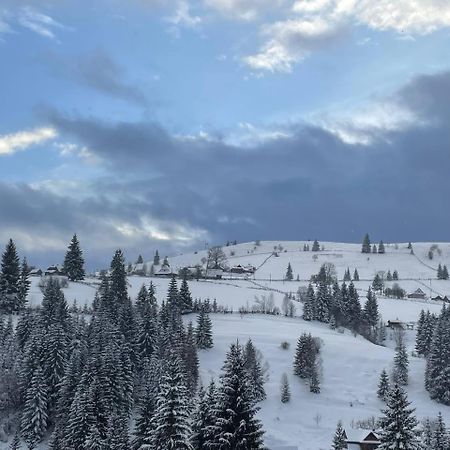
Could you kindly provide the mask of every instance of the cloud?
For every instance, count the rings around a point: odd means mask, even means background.
[[[294,65],[302,61],[314,51],[328,46],[359,24],[378,31],[395,31],[402,39],[414,40],[415,35],[425,35],[450,26],[450,3],[445,0],[398,0],[394,2],[390,0],[296,0],[292,5],[290,12],[283,18],[273,23],[263,25],[261,30],[264,42],[260,50],[256,53],[243,58],[243,62],[253,69],[274,72],[291,72]]]
[[[54,32],[55,29],[64,29],[65,27],[51,17],[36,10],[30,7],[23,7],[18,15],[18,20],[19,24],[28,29],[44,37],[52,39],[56,39],[56,36]]]
[[[13,154],[20,150],[24,150],[32,146],[41,144],[49,140],[53,139],[57,136],[57,132],[54,128],[48,127],[43,127],[32,130],[16,132],[16,133],[4,135],[0,135],[0,155],[8,155]]]
[[[252,21],[257,19],[269,11],[274,11],[286,4],[286,0],[204,0],[205,6],[214,10],[226,17],[246,21]]]
[[[66,57],[53,53],[47,53],[43,61],[53,70],[55,74],[71,79],[81,84],[104,94],[113,97],[142,106],[148,106],[148,100],[144,92],[139,86],[127,81],[125,69],[111,58],[109,54],[103,50],[99,49],[87,55]]]
[[[167,19],[169,23],[177,27],[180,26],[184,26],[188,28],[196,28],[202,21],[201,17],[192,15],[190,9],[189,3],[185,0],[178,0],[174,13]]]

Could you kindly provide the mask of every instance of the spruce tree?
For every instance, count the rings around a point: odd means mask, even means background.
[[[347,448],[347,443],[345,433],[341,421],[339,421],[333,438],[332,446],[332,450],[343,450]]]
[[[436,423],[435,430],[432,437],[432,450],[449,450],[449,439],[444,421],[441,413],[439,412]]]
[[[315,240],[314,240],[311,250],[314,252],[316,252],[320,251],[320,245],[317,239]]]
[[[21,445],[19,429],[17,429],[14,435],[13,439],[10,444],[9,449],[10,450],[19,450],[21,449]]]
[[[351,281],[351,277],[350,270],[351,269],[347,268],[344,274],[343,281]]]
[[[405,345],[401,342],[397,349],[396,354],[394,359],[393,378],[394,383],[404,386],[408,384],[408,364],[409,366],[408,356]]]
[[[385,252],[385,247],[383,241],[380,241],[378,248],[378,253],[380,254],[384,254]]]
[[[370,239],[368,234],[367,233],[364,237],[362,245],[362,253],[371,253],[371,246]]]
[[[384,285],[383,281],[379,274],[377,273],[374,278],[373,282],[372,283],[372,287],[374,291],[382,292]]]
[[[393,277],[391,272],[390,269],[388,269],[386,277],[386,280],[390,282],[391,281],[393,281]]]
[[[443,277],[442,265],[439,263],[437,271],[437,279],[442,281]]]
[[[374,328],[378,321],[379,317],[377,300],[375,295],[372,291],[370,287],[367,294],[367,300],[364,307],[364,316],[366,320],[370,327]]]
[[[294,374],[298,376],[303,379],[307,379],[311,378],[314,368],[319,350],[315,342],[313,337],[309,334],[304,333],[299,337],[297,345],[294,360]]]
[[[308,321],[315,320],[317,315],[316,310],[317,310],[316,305],[316,299],[314,289],[311,283],[310,283],[307,290],[306,297],[303,307],[303,314],[302,316],[304,320]]]
[[[210,430],[213,437],[212,448],[219,448],[223,450],[264,450],[262,426],[255,416],[258,410],[254,405],[250,388],[247,379],[242,349],[237,343],[232,344],[227,354],[221,377],[221,385],[218,391],[216,411],[216,423]]]
[[[396,270],[395,269],[392,275],[392,277],[394,281],[398,281],[399,279],[398,271]]]
[[[383,416],[380,421],[382,430],[380,434],[381,443],[378,450],[417,450],[420,448],[416,429],[417,421],[414,415],[415,410],[409,408],[410,404],[405,393],[400,386],[394,385],[387,399],[387,407],[383,412]]]
[[[64,270],[68,277],[72,281],[77,281],[85,279],[84,260],[81,248],[76,234],[74,234],[72,239],[68,247],[65,257],[63,266]]]
[[[311,393],[319,394],[320,392],[320,383],[319,372],[317,362],[316,362],[313,367],[311,376],[309,384],[309,388]]]
[[[27,443],[37,443],[41,441],[45,434],[48,424],[48,396],[47,387],[43,372],[38,366],[34,371],[29,388],[27,389],[24,407],[22,412],[21,427],[22,433]]]
[[[0,278],[0,311],[4,313],[9,314],[19,309],[19,297],[20,279],[21,275],[20,270],[20,263],[15,244],[12,239],[10,239],[2,256]]]
[[[285,277],[285,280],[290,281],[294,280],[293,279],[293,273],[292,268],[290,263],[289,261]]]
[[[444,265],[442,271],[442,279],[444,280],[448,280],[449,278],[449,274],[448,269],[446,265]]]
[[[151,435],[152,450],[194,450],[189,441],[192,434],[192,430],[190,424],[190,416],[189,397],[186,388],[184,379],[180,368],[182,364],[178,357],[172,355],[167,362],[166,368],[161,380],[160,391],[157,400],[156,410],[154,418],[155,426]]]
[[[197,325],[195,331],[197,345],[199,349],[208,349],[213,347],[212,328],[212,323],[204,305],[203,304],[197,317]]]
[[[201,388],[198,398],[197,406],[193,416],[192,427],[192,435],[191,444],[195,450],[210,450],[212,442],[214,436],[210,433],[215,424],[217,419],[215,412],[216,412],[216,400],[217,390],[214,382],[212,379],[206,392]]]
[[[196,394],[199,376],[199,361],[197,352],[197,348],[195,335],[193,327],[192,322],[189,322],[184,342],[183,357],[185,369],[185,376],[186,386],[189,394],[192,398]]]
[[[360,281],[360,279],[359,274],[357,269],[355,267],[353,277],[353,281]]]
[[[389,381],[389,377],[386,370],[384,368],[381,373],[378,385],[377,395],[380,400],[386,401],[387,397],[389,393],[390,386]]]
[[[378,253],[377,246],[374,244],[373,243],[372,249],[372,253],[374,253],[374,254]]]
[[[27,297],[31,284],[29,277],[30,273],[30,269],[27,262],[25,257],[22,262],[20,274],[19,287],[18,292],[17,311],[21,311],[25,308]]]
[[[182,311],[192,311],[193,306],[193,302],[188,283],[186,277],[183,277],[179,292]]]
[[[291,395],[288,378],[286,373],[283,373],[281,380],[280,390],[281,398],[281,402],[283,403],[287,403],[290,401]]]
[[[359,328],[362,314],[361,307],[358,293],[352,281],[348,287],[346,303],[346,315],[348,319],[349,324],[353,330],[357,331]]]
[[[250,338],[246,344],[243,351],[243,355],[245,368],[247,373],[248,381],[251,389],[254,402],[257,403],[265,399],[266,395],[264,387],[264,378],[260,360],[258,356],[257,351],[252,342]]]

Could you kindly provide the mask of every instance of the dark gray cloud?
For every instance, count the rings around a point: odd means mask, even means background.
[[[37,230],[42,234],[68,237],[76,229],[89,245],[97,259],[107,259],[113,248],[119,245],[130,249],[131,254],[140,252],[150,254],[157,246],[172,251],[187,241],[162,242],[160,234],[191,236],[193,247],[206,238],[215,243],[233,239],[241,241],[259,239],[310,239],[358,241],[367,230],[375,238],[387,241],[428,240],[447,240],[450,223],[448,172],[450,168],[450,102],[446,102],[450,73],[417,78],[397,93],[394,101],[417,116],[419,125],[381,133],[369,146],[346,144],[326,130],[306,124],[290,127],[290,137],[273,139],[249,148],[234,146],[218,139],[175,138],[157,123],[114,123],[47,110],[45,116],[65,138],[85,146],[99,158],[111,177],[93,181],[83,189],[89,194],[81,196],[56,195],[47,190],[33,190],[26,186],[0,185],[0,209],[11,213],[0,218],[0,230],[13,227]],[[128,236],[117,229],[117,224],[126,223],[144,230],[143,217],[151,218],[149,228],[157,231],[152,238],[140,232]],[[207,238],[201,230],[209,232]]]
[[[142,106],[146,106],[149,104],[147,96],[137,83],[132,83],[127,80],[127,75],[123,67],[114,60],[108,53],[98,48],[96,51],[86,55],[72,55],[69,57],[54,53],[48,52],[41,56],[41,60],[51,69],[54,74],[71,80],[109,96]]]

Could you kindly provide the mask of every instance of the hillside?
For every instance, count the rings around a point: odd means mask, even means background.
[[[379,416],[383,403],[376,398],[376,388],[380,372],[384,368],[390,370],[394,354],[393,335],[388,333],[386,347],[377,346],[349,332],[334,331],[324,324],[304,321],[300,318],[302,310],[301,304],[297,303],[296,317],[291,318],[257,315],[248,316],[212,314],[215,348],[200,352],[202,381],[207,384],[211,377],[217,377],[229,344],[237,339],[244,343],[250,337],[269,365],[267,388],[268,398],[261,403],[260,417],[266,430],[266,444],[273,450],[289,446],[304,450],[328,449],[337,421],[342,418],[345,427],[350,428],[356,421]],[[259,246],[249,243],[224,248],[231,264],[250,264],[258,268],[252,279],[192,280],[188,284],[194,297],[216,299],[218,303],[236,310],[241,306],[252,305],[256,296],[272,294],[279,306],[285,293],[297,291],[324,262],[333,262],[340,280],[348,266],[352,273],[356,267],[362,280],[356,283],[363,303],[366,290],[377,271],[397,270],[400,276],[399,283],[408,291],[431,284],[433,293],[450,294],[450,281],[436,281],[435,269],[439,263],[450,265],[450,244],[439,244],[440,254],[436,253],[432,261],[426,259],[431,243],[413,244],[415,255],[411,255],[406,244],[386,245],[386,254],[360,254],[360,245],[323,242],[325,249],[318,253],[300,251],[305,242],[262,242]],[[308,332],[322,340],[323,381],[321,395],[311,394],[307,386],[292,375],[292,362],[296,342],[301,332]],[[408,393],[419,418],[435,417],[440,410],[446,420],[450,420],[450,408],[431,401],[423,386],[425,364],[423,359],[410,356],[410,381]],[[410,322],[416,322],[421,309],[428,309],[437,314],[443,305],[439,302],[395,299],[379,297],[379,308],[384,320],[397,319]],[[82,283],[71,283],[64,291],[69,304],[76,299],[79,306],[92,301],[98,281],[92,279]],[[169,279],[132,276],[128,278],[130,295],[135,298],[142,284],[154,283],[160,301],[166,296]],[[197,253],[180,255],[169,258],[172,267],[179,268],[200,263],[207,253],[202,251]],[[288,373],[292,394],[292,401],[284,406],[279,399],[279,383],[283,372]],[[289,261],[301,281],[282,282]],[[35,279],[30,296],[30,304],[38,304],[41,300],[41,294]],[[408,352],[413,351],[415,331],[407,331]],[[289,350],[282,350],[280,345],[284,340],[290,344]],[[277,256],[272,255],[275,244],[282,247]],[[187,315],[186,320],[195,320],[195,315]]]

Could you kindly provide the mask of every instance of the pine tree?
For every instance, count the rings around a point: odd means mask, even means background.
[[[367,300],[364,307],[364,315],[365,319],[369,325],[373,328],[375,327],[379,319],[378,306],[377,300],[375,295],[372,291],[370,287],[367,294]]]
[[[245,345],[243,353],[244,363],[247,374],[249,385],[250,385],[254,402],[257,403],[265,399],[266,395],[264,387],[264,378],[262,369],[260,361],[260,358],[258,358],[257,351],[252,342],[250,338]]]
[[[283,403],[287,403],[290,401],[291,395],[288,378],[286,373],[283,373],[281,380],[280,392],[281,394],[281,402]]]
[[[398,271],[396,270],[395,269],[392,275],[392,277],[394,281],[398,281],[399,279]]]
[[[316,318],[316,299],[314,289],[311,283],[310,283],[307,290],[306,297],[303,308],[303,314],[302,316],[304,320],[308,321],[315,320]]]
[[[312,249],[310,249],[314,252],[316,252],[320,251],[320,245],[317,239],[313,242]]]
[[[341,421],[339,421],[333,438],[332,447],[333,450],[343,450],[347,448],[347,445],[345,433]]]
[[[191,322],[189,322],[184,343],[183,356],[185,368],[185,375],[186,385],[189,395],[193,397],[196,394],[199,376],[199,361],[197,351],[196,340],[194,330]]]
[[[384,254],[385,252],[385,247],[383,241],[380,241],[378,248],[378,253],[380,254]]]
[[[180,368],[182,364],[178,357],[173,355],[169,358],[165,372],[162,377],[160,387],[160,392],[158,396],[156,410],[154,418],[155,426],[151,436],[152,449],[157,450],[194,450],[189,441],[192,431],[190,424],[190,416],[189,399],[184,380]]]
[[[140,289],[137,296],[135,305],[140,315],[142,316],[142,315],[149,305],[148,292],[148,291],[145,285],[143,284]]]
[[[360,281],[360,279],[359,274],[357,269],[355,268],[353,276],[353,281]]]
[[[350,270],[351,269],[347,268],[344,274],[343,281],[351,281],[351,277]]]
[[[377,395],[380,400],[386,401],[387,397],[389,393],[390,386],[389,381],[389,377],[386,370],[384,368],[381,373],[378,385]]]
[[[182,311],[192,311],[193,303],[192,297],[190,292],[188,283],[186,277],[183,277],[179,293],[182,309]]]
[[[416,431],[417,421],[413,414],[415,410],[409,408],[410,404],[405,393],[400,386],[394,385],[387,399],[387,407],[383,412],[384,416],[380,420],[382,430],[380,437],[381,444],[378,448],[381,450],[416,450],[420,449]]]
[[[317,307],[316,315],[316,319],[322,322],[328,323],[330,319],[331,301],[331,295],[328,286],[325,281],[321,281],[318,287],[316,297],[316,309]]]
[[[372,283],[372,287],[374,290],[375,291],[382,292],[384,285],[383,281],[379,274],[377,273],[374,278],[373,282]]]
[[[205,306],[202,306],[199,313],[197,317],[197,325],[195,331],[197,345],[199,349],[208,349],[213,347],[212,328],[212,323],[208,313],[207,314]]]
[[[9,447],[9,450],[20,450],[21,448],[20,434],[18,428],[16,431]]]
[[[293,273],[292,268],[290,263],[289,261],[285,277],[285,280],[290,281],[294,280],[293,279]]]
[[[68,247],[65,257],[63,266],[64,270],[68,277],[72,281],[77,281],[85,279],[84,260],[81,248],[76,234],[74,234],[72,239]]]
[[[408,356],[405,345],[402,343],[398,346],[394,360],[393,376],[393,380],[396,384],[404,386],[408,384],[408,364],[409,366]]]
[[[20,262],[14,242],[10,239],[2,256],[0,278],[0,311],[9,314],[18,310],[19,302],[20,272]]]
[[[309,386],[309,387],[311,393],[319,394],[320,392],[320,381],[318,368],[317,363],[313,365]]]
[[[374,254],[378,253],[377,246],[374,244],[373,243],[372,249],[372,253],[374,253]]]
[[[442,280],[443,278],[442,265],[439,263],[437,271],[437,278],[438,280]]]
[[[17,310],[22,311],[25,307],[28,293],[30,288],[31,282],[29,278],[30,273],[30,269],[27,263],[26,257],[25,259],[24,257],[21,267],[19,284],[18,289],[18,295]]]
[[[449,440],[446,429],[444,421],[440,412],[439,412],[436,423],[435,430],[433,434],[432,441],[432,450],[448,450],[449,446]]]
[[[255,416],[258,410],[252,402],[252,396],[247,380],[242,349],[238,344],[232,344],[228,353],[222,370],[221,383],[218,393],[216,412],[217,419],[215,424],[211,429],[211,436],[213,436],[212,448],[218,448],[222,450],[264,450],[262,426]]]
[[[444,265],[442,271],[442,279],[444,280],[448,280],[449,278],[449,273],[446,265]]]
[[[122,251],[119,248],[115,253],[111,262],[110,271],[110,284],[109,291],[111,308],[112,318],[113,320],[117,320],[119,309],[128,301],[127,283],[125,265],[125,259]]]
[[[314,368],[319,350],[311,334],[304,333],[299,337],[297,345],[294,360],[294,374],[298,376],[303,379],[307,379],[311,378]]]
[[[360,325],[361,318],[362,312],[358,293],[352,281],[349,285],[347,294],[346,305],[346,314],[348,321],[350,325],[353,330],[358,330]]]
[[[367,233],[364,237],[362,245],[362,253],[371,253],[371,246],[370,239],[368,234]]]
[[[393,280],[393,277],[391,272],[389,268],[386,276],[386,280],[390,282],[391,281]]]
[[[211,435],[211,431],[215,424],[217,419],[215,412],[216,410],[216,398],[217,392],[215,384],[212,379],[206,392],[201,388],[198,398],[197,406],[193,416],[192,435],[191,444],[195,450],[208,450],[211,448],[210,444],[214,437]]]
[[[43,371],[38,367],[34,371],[29,388],[27,389],[24,408],[23,407],[21,425],[22,433],[27,443],[37,443],[42,439],[47,429],[48,423],[48,396],[46,383]]]
[[[92,425],[86,439],[84,443],[84,449],[95,450],[107,450],[106,442],[105,441],[101,436],[98,428],[95,424],[93,425]]]

